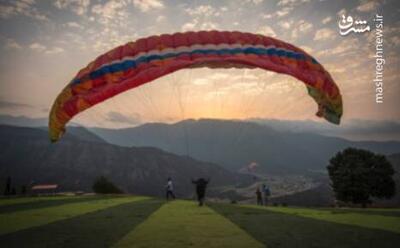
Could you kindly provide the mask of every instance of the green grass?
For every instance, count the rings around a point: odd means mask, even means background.
[[[400,217],[382,215],[369,213],[365,214],[357,212],[346,211],[338,212],[333,212],[329,210],[322,210],[306,208],[277,207],[268,207],[267,210],[287,214],[295,215],[303,217],[326,221],[337,223],[350,225],[382,230],[400,233]],[[255,206],[248,205],[247,207],[255,208],[260,209],[265,209],[265,207]]]
[[[219,213],[229,219],[262,243],[269,247],[369,247],[394,247],[396,243],[400,243],[400,236],[398,233],[362,227],[358,225],[350,225],[337,223],[332,221],[336,215],[332,215],[329,220],[325,220],[301,216],[292,213],[292,211],[298,211],[298,209],[285,208],[275,208],[271,211],[272,208],[252,207],[227,204],[213,204],[212,208]],[[310,215],[314,210],[308,209]]]
[[[81,215],[48,224],[42,225],[3,235],[0,239],[2,247],[30,247],[32,248],[37,247],[89,247],[110,247],[133,229],[155,211],[162,205],[162,201],[151,199],[146,200],[139,200],[129,202]]]
[[[0,199],[0,207],[11,205],[26,203],[31,203],[39,201],[50,200],[70,199],[77,198],[74,196],[41,196],[39,197],[22,197],[8,198]]]
[[[137,196],[111,196],[20,198],[0,200],[0,247],[129,247],[232,247],[349,247],[395,247],[400,241],[400,209],[321,209],[282,207],[263,207],[251,205],[223,204],[214,203],[204,207],[198,207],[195,202],[179,200],[166,203],[164,200]]]
[[[389,216],[400,217],[400,209],[388,208],[364,208],[366,209],[360,208],[340,208],[336,209],[328,208],[317,208],[320,210],[326,210],[333,214],[342,213],[354,213],[365,214],[380,215]]]
[[[106,197],[108,198],[100,198],[95,200],[49,207],[44,207],[44,208],[20,211],[0,214],[0,235],[16,231],[35,226],[38,226],[65,219],[114,206],[116,205],[133,201],[149,199],[145,197],[126,197],[112,198]]]
[[[117,196],[59,196],[55,197],[36,197],[22,198],[18,202],[16,198],[9,201],[5,200],[7,203],[0,205],[0,214],[8,213],[17,211],[30,210],[37,208],[41,208],[62,205],[71,203],[75,203],[108,198],[114,198]]]
[[[143,223],[125,237],[113,247],[179,247],[264,247],[258,242],[231,222],[207,207],[198,207],[196,203],[187,201],[175,201],[165,205],[151,216]]]

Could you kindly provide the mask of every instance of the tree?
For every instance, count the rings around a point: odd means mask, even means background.
[[[335,193],[336,199],[345,202],[351,202],[355,204],[360,204],[364,207],[369,203],[371,203],[371,197],[382,198],[390,198],[394,196],[395,192],[395,183],[392,177],[395,172],[390,162],[383,155],[375,154],[366,150],[352,148],[349,148],[337,153],[334,157],[330,159],[330,163],[327,167],[332,184],[333,189]]]
[[[102,194],[118,194],[123,193],[122,190],[121,190],[113,184],[113,183],[103,176],[99,176],[95,181],[92,187],[92,188],[95,193]]]

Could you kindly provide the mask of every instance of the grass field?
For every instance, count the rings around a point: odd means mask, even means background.
[[[318,209],[286,207],[261,207],[249,205],[209,204],[205,207],[198,207],[195,202],[179,200],[167,203],[163,200],[148,197],[130,196],[126,197],[116,196],[82,196],[78,197],[53,197],[6,199],[0,200],[0,247],[7,247],[396,247],[400,242],[400,209]]]

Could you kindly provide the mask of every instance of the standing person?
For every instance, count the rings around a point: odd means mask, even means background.
[[[11,177],[7,177],[6,185],[4,195],[10,195],[11,193]]]
[[[170,196],[173,199],[175,199],[175,196],[173,192],[173,183],[171,178],[169,177],[167,181],[166,190],[166,199],[168,202],[169,198]]]
[[[262,197],[262,193],[260,189],[260,187],[257,187],[256,191],[255,194],[256,192],[257,201],[257,205],[263,205]]]
[[[265,184],[263,184],[264,201],[264,205],[267,206],[268,202],[268,199],[270,195],[270,191],[269,187]]]
[[[210,179],[206,180],[204,178],[200,178],[197,180],[193,180],[192,178],[192,183],[196,185],[196,189],[197,197],[199,204],[199,206],[203,206],[204,202],[205,195],[207,184],[209,183]]]

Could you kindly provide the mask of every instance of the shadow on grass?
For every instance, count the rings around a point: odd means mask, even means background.
[[[83,202],[102,199],[110,199],[114,197],[114,198],[117,196],[90,196],[86,197],[84,196],[65,198],[60,197],[58,200],[56,195],[55,197],[54,195],[54,199],[46,199],[29,202],[19,203],[0,206],[0,214],[2,214],[20,211],[37,209],[68,204]]]
[[[226,204],[212,204],[210,207],[220,214],[229,219],[256,239],[264,244],[268,247],[360,247],[393,247],[400,242],[400,235],[395,233],[372,229],[358,227],[311,219],[298,216],[280,213],[259,209],[254,209]]]
[[[67,219],[42,226],[31,228],[5,235],[0,236],[0,243],[2,247],[110,247],[116,242],[142,222],[152,213],[158,209],[162,205],[163,201],[155,199],[138,201],[122,204],[117,206]]]
[[[349,213],[350,214],[354,213],[361,214],[378,215],[387,216],[400,217],[400,211],[396,211],[396,210],[391,211],[390,209],[385,210],[369,209],[333,209],[319,208],[319,210],[325,210],[329,211],[333,214],[345,214]]]

